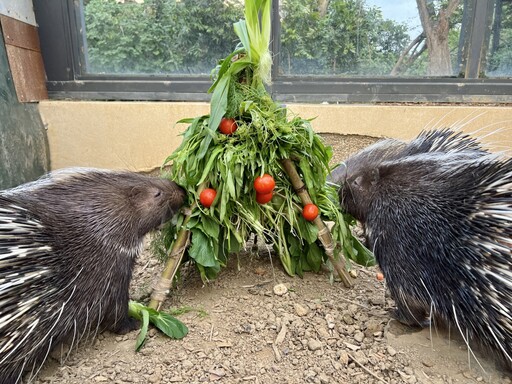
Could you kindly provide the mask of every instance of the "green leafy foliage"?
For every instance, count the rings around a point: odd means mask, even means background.
[[[264,89],[233,82],[240,102],[236,119],[238,129],[231,135],[224,135],[216,130],[208,129],[209,117],[205,116],[190,120],[181,145],[166,161],[172,164],[172,179],[188,190],[190,206],[199,200],[198,186],[204,182],[217,191],[217,197],[210,209],[199,206],[193,210],[188,226],[192,233],[191,245],[187,253],[197,264],[205,280],[214,278],[226,261],[229,254],[238,251],[251,233],[255,233],[273,245],[288,273],[302,275],[304,271],[318,271],[325,258],[323,249],[316,244],[318,231],[314,225],[304,219],[301,214],[301,203],[279,161],[286,158],[296,159],[296,165],[313,200],[318,206],[323,217],[334,222],[333,236],[337,244],[335,254],[340,256],[342,251],[349,257],[363,264],[371,263],[372,259],[368,252],[353,238],[343,215],[340,210],[336,188],[325,184],[332,152],[314,132],[309,121],[296,116],[289,118],[286,109],[274,102]],[[256,202],[253,184],[255,177],[265,173],[271,174],[277,182],[273,198],[269,204],[261,205]],[[164,234],[169,247],[179,227],[169,226]],[[204,151],[201,146],[208,135],[212,138]]]
[[[237,36],[247,53],[249,63],[260,63],[261,72],[268,75],[271,59],[266,48],[270,39],[270,24],[259,29],[254,21],[257,17],[256,9],[261,9],[263,18],[270,17],[271,7],[262,7],[264,1],[249,4],[245,13],[245,20],[235,22],[244,16],[243,2],[214,0],[183,0],[179,1],[155,0],[146,0],[141,4],[128,0],[122,3],[115,0],[84,0],[89,73],[152,73],[207,74],[220,58],[230,53]],[[281,0],[282,25],[281,30],[281,48],[282,70],[286,73],[303,74],[388,74],[394,63],[409,40],[406,26],[383,18],[378,8],[369,6],[364,0],[330,0],[325,13],[320,13],[318,0]],[[237,61],[232,70],[240,72],[245,65],[243,61]],[[256,27],[247,28],[246,20]],[[260,61],[262,54],[268,56]]]
[[[187,255],[196,263],[204,280],[215,278],[231,252],[237,252],[246,243],[248,236],[254,233],[273,246],[288,274],[302,276],[304,271],[318,271],[328,256],[318,244],[318,228],[302,216],[302,204],[281,164],[282,159],[292,159],[322,217],[335,223],[332,229],[335,242],[334,256],[345,255],[361,263],[373,263],[372,255],[353,238],[345,218],[341,212],[336,189],[326,183],[332,151],[313,130],[309,120],[290,115],[286,108],[273,101],[263,84],[267,76],[261,65],[269,57],[268,46],[271,0],[246,0],[246,19],[234,25],[243,44],[219,63],[213,72],[216,77],[212,86],[211,114],[181,121],[189,125],[183,135],[182,145],[164,161],[172,164],[171,178],[188,192],[188,203],[192,208],[186,228],[191,232],[191,242]],[[258,204],[253,179],[266,173],[271,175],[275,182],[272,200],[265,204]],[[237,123],[237,130],[229,135],[222,134],[216,127],[228,110]],[[216,198],[208,208],[198,203],[200,192],[204,186],[216,190]],[[168,225],[163,233],[161,243],[170,248],[181,226]],[[178,222],[184,223],[183,217],[178,216]]]
[[[136,341],[136,351],[139,351],[145,342],[149,324],[153,324],[158,329],[170,338],[180,339],[186,336],[188,332],[188,328],[181,322],[172,316],[168,314],[154,310],[134,301],[129,301],[129,315],[134,318],[141,321],[141,329]]]
[[[146,0],[141,3],[128,0],[121,2],[114,0],[84,0],[84,9],[87,43],[88,71],[94,73],[148,73],[153,74],[168,73],[192,74],[197,73],[208,74],[220,58],[232,50],[233,42],[236,38],[231,24],[243,16],[243,4],[236,2],[226,2],[222,0],[184,0],[180,1],[156,0]]]
[[[317,0],[282,0],[281,5],[281,12],[283,16],[281,23],[281,69],[284,73],[297,74],[333,74],[356,75],[388,75],[401,53],[409,42],[408,27],[404,24],[385,19],[378,7],[368,5],[365,0],[337,0],[325,2],[326,8],[322,9]]]

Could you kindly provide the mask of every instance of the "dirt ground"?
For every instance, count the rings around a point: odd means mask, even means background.
[[[278,259],[261,246],[258,253],[246,252],[232,258],[217,280],[205,286],[194,268],[183,268],[182,282],[165,304],[165,309],[189,309],[177,317],[189,327],[189,334],[182,340],[172,340],[152,329],[147,342],[139,353],[134,352],[137,330],[123,336],[103,332],[94,342],[82,346],[63,362],[59,363],[60,353],[56,350],[34,383],[76,384],[97,383],[316,383],[426,383],[483,383],[512,384],[506,373],[496,368],[490,356],[477,355],[478,361],[468,357],[468,350],[459,338],[440,331],[405,327],[389,317],[393,302],[386,293],[385,281],[376,280],[376,268],[355,268],[358,274],[355,286],[348,290],[339,282],[330,283],[329,273],[306,274],[303,279],[286,275]],[[134,300],[145,302],[163,267],[148,251],[138,261],[133,281],[131,295]],[[334,162],[339,162],[350,153],[373,142],[372,138],[324,135],[326,140],[335,150]],[[283,284],[289,289],[285,295],[276,295],[273,290],[276,284]]]

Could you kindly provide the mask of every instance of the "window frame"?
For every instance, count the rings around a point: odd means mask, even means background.
[[[495,0],[465,0],[468,16],[473,22],[468,24],[463,32],[466,36],[463,64],[467,78],[447,77],[361,77],[282,75],[278,73],[279,55],[275,55],[272,71],[272,84],[267,88],[275,100],[284,102],[331,103],[422,102],[451,103],[512,103],[512,78],[477,78],[480,71],[482,41],[489,32],[490,24],[487,20],[492,16]],[[34,2],[34,9],[39,27],[41,47],[47,75],[47,86],[50,99],[101,100],[209,101],[210,97],[207,91],[211,84],[210,76],[150,75],[131,76],[123,75],[95,75],[82,73],[84,59],[81,33],[84,23],[81,2],[77,0],[40,0]],[[278,53],[280,24],[278,18],[273,18],[271,51]],[[273,0],[273,14],[278,14],[279,0]]]

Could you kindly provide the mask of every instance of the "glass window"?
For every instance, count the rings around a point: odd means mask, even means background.
[[[224,57],[232,51],[236,43],[236,36],[233,30],[233,23],[243,17],[243,1],[205,0],[83,0],[83,7],[86,37],[86,48],[84,52],[85,69],[83,73],[104,74],[209,74],[220,58]]]
[[[487,66],[485,75],[489,77],[512,77],[512,0],[496,0],[493,22],[492,23],[491,36],[489,46],[489,52],[487,62]]]
[[[440,101],[445,102],[510,102],[510,84],[512,80],[512,0],[273,0],[271,49],[273,58],[271,93],[277,100],[309,102],[401,102],[405,101],[424,102]],[[34,2],[46,72],[48,77],[47,87],[51,98],[207,101],[210,96],[207,91],[211,84],[210,74],[220,60],[233,51],[238,42],[232,24],[243,17],[243,0],[53,0]]]
[[[458,74],[457,60],[462,16],[462,5],[457,1],[421,1],[426,6],[421,18],[416,0],[402,0],[398,1],[378,0],[284,0],[280,1],[281,39],[280,73],[290,75],[310,74],[315,75],[372,76],[451,76]],[[428,50],[426,43],[427,37],[432,42]]]

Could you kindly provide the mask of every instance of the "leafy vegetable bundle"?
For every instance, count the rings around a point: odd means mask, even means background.
[[[226,263],[230,253],[237,252],[243,247],[251,234],[256,234],[275,250],[288,274],[302,276],[304,271],[318,271],[330,252],[336,260],[342,254],[362,264],[372,263],[372,256],[351,234],[349,227],[351,219],[340,211],[336,187],[326,183],[332,151],[313,130],[309,121],[293,115],[284,107],[273,101],[263,85],[269,81],[271,58],[269,50],[271,0],[245,0],[245,19],[233,24],[240,41],[235,51],[222,60],[213,72],[214,82],[210,90],[212,94],[210,114],[180,121],[189,125],[184,133],[181,145],[164,163],[172,165],[171,178],[187,190],[190,207],[189,212],[180,214],[176,222],[166,227],[162,238],[166,248],[181,250],[188,247],[188,256],[194,260],[204,280],[213,279]],[[320,245],[318,240],[326,230],[322,219],[334,222],[331,229],[332,243]],[[186,243],[190,234],[190,246]]]

